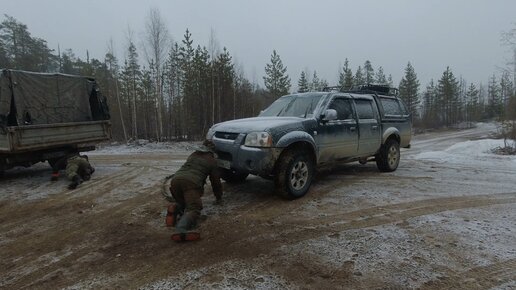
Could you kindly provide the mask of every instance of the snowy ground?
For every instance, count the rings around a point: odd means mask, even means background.
[[[493,155],[490,150],[504,143],[492,137],[497,128],[491,124],[480,124],[476,129],[429,133],[415,136],[411,149],[403,149],[400,167],[394,173],[379,173],[374,164],[347,164],[320,174],[307,196],[298,200],[285,201],[272,194],[272,182],[251,176],[244,184],[225,185],[224,205],[215,207],[209,189],[203,198],[206,220],[201,224],[202,240],[191,244],[175,244],[168,239],[171,231],[162,224],[166,203],[160,196],[161,180],[180,166],[197,143],[121,145],[107,146],[89,155],[97,170],[91,181],[72,191],[66,190],[66,180],[49,183],[50,168],[44,164],[8,171],[1,181],[0,208],[0,288],[22,288],[110,289],[117,288],[168,289],[324,289],[328,288],[377,289],[393,288],[450,289],[516,289],[516,156]]]

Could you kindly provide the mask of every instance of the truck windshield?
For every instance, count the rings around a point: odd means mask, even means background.
[[[290,95],[290,96],[281,97],[273,103],[267,108],[259,115],[260,117],[273,116],[294,117],[309,118],[313,116],[313,112],[317,105],[322,95],[298,96],[294,96]]]

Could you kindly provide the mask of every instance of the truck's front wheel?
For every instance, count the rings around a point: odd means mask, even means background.
[[[294,150],[286,152],[280,159],[276,169],[276,173],[274,178],[276,190],[280,195],[289,199],[295,199],[304,196],[309,190],[314,174],[314,164],[310,155],[303,151]]]
[[[383,172],[391,172],[396,170],[399,164],[400,158],[400,152],[399,143],[393,139],[389,139],[386,143],[382,145],[380,151],[375,158],[378,169]]]

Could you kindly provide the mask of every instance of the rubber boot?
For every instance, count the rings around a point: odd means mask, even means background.
[[[200,234],[199,232],[195,230],[191,230],[183,233],[177,232],[173,234],[172,233],[171,239],[177,242],[192,241],[196,241],[200,239]]]
[[[171,204],[167,207],[166,224],[167,227],[172,227],[176,225],[178,216],[178,208],[177,204],[173,203],[174,204]]]
[[[84,181],[79,177],[81,176],[75,175],[72,180],[72,183],[69,184],[68,188],[73,190],[73,189],[77,188],[77,186],[81,184]]]
[[[195,227],[196,223],[194,219],[191,214],[185,213],[178,222],[176,226],[176,231],[172,234],[171,239],[178,242],[185,241],[195,241],[200,239],[200,235],[199,231],[192,229]]]

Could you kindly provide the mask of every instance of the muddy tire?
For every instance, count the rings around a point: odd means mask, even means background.
[[[396,170],[399,164],[400,158],[400,150],[399,143],[393,139],[389,139],[386,143],[381,146],[380,152],[376,156],[376,163],[379,170],[383,172],[391,172]]]
[[[244,182],[248,176],[249,174],[244,172],[240,172],[233,170],[227,169],[223,169],[221,176],[223,180],[224,180],[228,183],[237,183]]]
[[[307,152],[299,150],[292,150],[284,153],[278,162],[279,162],[276,168],[276,173],[274,177],[274,180],[276,191],[279,195],[288,199],[295,199],[304,196],[308,191],[311,185],[313,178],[315,169],[313,160]]]

